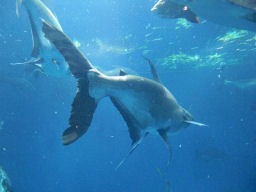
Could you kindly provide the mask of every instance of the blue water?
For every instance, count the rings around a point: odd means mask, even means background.
[[[245,38],[241,38],[230,44],[216,40],[217,36],[222,36],[233,29],[207,22],[199,25],[192,24],[188,29],[181,27],[177,29],[177,20],[163,19],[151,13],[150,9],[154,4],[153,0],[130,1],[100,0],[102,1],[82,0],[71,1],[67,0],[45,0],[44,2],[57,17],[64,31],[72,40],[80,42],[80,48],[92,64],[103,70],[110,70],[122,67],[133,73],[151,78],[149,68],[142,55],[149,57],[155,64],[162,82],[174,95],[180,104],[191,112],[197,121],[207,123],[208,127],[191,126],[175,135],[169,137],[173,151],[173,159],[168,169],[166,166],[169,156],[167,148],[159,136],[149,135],[134,152],[120,169],[115,171],[116,166],[128,152],[131,142],[126,124],[109,99],[102,100],[99,104],[88,132],[72,145],[63,146],[61,142],[62,132],[67,128],[72,103],[76,90],[76,80],[70,76],[59,78],[41,76],[36,80],[24,74],[24,68],[8,65],[14,62],[21,62],[30,57],[32,46],[30,27],[26,11],[22,9],[20,19],[15,16],[15,1],[0,0],[0,73],[10,78],[25,78],[32,83],[32,88],[0,81],[0,121],[4,122],[0,134],[0,166],[4,168],[12,182],[13,190],[18,192],[51,192],[60,191],[71,192],[76,191],[99,192],[163,192],[168,190],[168,181],[171,192],[256,192],[256,186],[256,111],[256,86],[241,90],[233,86],[222,86],[222,79],[236,80],[256,78],[256,51],[249,50],[256,47],[256,33],[249,32]],[[186,65],[176,69],[169,69],[161,65],[161,58],[180,53],[204,56],[217,53],[216,48],[225,46],[225,55],[221,65],[228,65],[223,70],[218,69],[219,65],[191,68]],[[98,39],[106,46],[100,52],[96,45]],[[243,44],[249,38],[253,38],[248,46]],[[226,155],[220,157],[214,152],[216,150]],[[233,58],[239,61],[233,64],[229,59]],[[133,48],[129,53],[122,53],[126,49]],[[237,48],[246,49],[242,52],[236,52]],[[196,151],[201,151],[202,155],[197,155]],[[150,32],[149,38],[144,37]],[[209,150],[210,154],[202,152]],[[150,49],[149,53],[142,52]]]

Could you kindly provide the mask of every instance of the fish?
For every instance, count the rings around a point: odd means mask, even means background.
[[[123,55],[129,54],[135,51],[137,49],[133,48],[128,48],[114,45],[106,44],[99,39],[96,39],[95,42],[98,47],[98,53],[101,54],[109,53],[113,54],[114,52],[114,54]]]
[[[185,5],[184,4],[176,3],[171,0],[160,0],[153,6],[154,7],[150,10],[154,13],[161,16],[163,18],[170,18],[174,19],[181,18],[187,19],[189,21],[193,23],[200,23],[200,20],[198,16],[189,8]]]
[[[230,85],[239,89],[240,90],[256,90],[256,78],[252,78],[248,79],[243,79],[234,81],[230,80],[224,80],[224,85],[228,86]]]
[[[42,30],[45,34],[45,37],[51,41],[64,57],[69,65],[71,73],[77,80],[77,85],[78,89],[72,105],[71,115],[69,121],[69,127],[62,133],[62,141],[64,145],[68,145],[74,142],[87,132],[92,121],[94,113],[100,100],[105,97],[109,97],[114,105],[120,113],[127,125],[132,142],[130,149],[126,157],[117,165],[116,170],[123,164],[130,155],[139,145],[148,134],[155,134],[160,136],[167,146],[169,151],[169,163],[172,157],[172,151],[168,136],[169,135],[176,133],[194,123],[194,117],[180,105],[170,91],[159,81],[159,77],[152,63],[150,65],[154,79],[145,78],[141,76],[131,75],[122,70],[118,76],[109,76],[104,74],[96,69],[83,54],[64,33],[48,23],[44,22]],[[203,124],[195,123],[197,125],[206,126]]]
[[[161,17],[174,19],[177,18],[184,18],[193,23],[201,23],[199,22],[193,22],[198,21],[202,19],[221,25],[233,28],[241,29],[256,32],[256,0],[221,0],[223,1],[215,0],[160,0],[152,7],[151,11],[161,16]],[[180,10],[183,9],[184,11]],[[212,11],[217,10],[219,11]]]
[[[51,42],[44,37],[42,30],[42,19],[46,21],[57,28],[58,30],[62,31],[62,28],[59,22],[55,16],[51,11],[42,1],[38,0],[17,0],[16,5],[16,13],[19,17],[19,10],[22,5],[26,8],[31,28],[32,33],[33,47],[31,57],[28,61],[20,63],[10,63],[13,65],[24,65],[29,68],[33,68],[33,72],[38,73],[39,70],[42,74],[46,74],[53,77],[62,77],[70,73],[69,72],[68,65],[63,57],[52,44]]]

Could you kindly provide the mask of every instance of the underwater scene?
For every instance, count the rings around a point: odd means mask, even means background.
[[[110,0],[0,0],[0,192],[84,192],[256,192],[256,0],[128,0],[124,1]]]

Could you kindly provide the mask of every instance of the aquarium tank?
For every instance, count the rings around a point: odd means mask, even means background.
[[[256,0],[139,0],[118,1],[114,0],[0,0],[0,171],[0,192],[120,192],[256,192]]]

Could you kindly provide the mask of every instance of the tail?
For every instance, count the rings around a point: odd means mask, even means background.
[[[19,16],[19,10],[21,6],[21,5],[23,2],[23,0],[17,0],[16,3],[16,14],[18,18]]]
[[[53,44],[63,56],[68,64],[69,64],[70,70],[74,77],[78,79],[78,90],[76,95],[72,104],[72,108],[71,115],[69,121],[70,127],[63,132],[62,139],[64,146],[72,143],[82,136],[88,129],[90,125],[93,118],[93,115],[96,109],[97,105],[97,100],[93,97],[90,96],[89,91],[89,85],[88,72],[93,71],[97,73],[97,71],[77,48],[73,43],[63,32],[43,21],[43,25],[42,30],[45,34],[45,37],[53,43]]]

